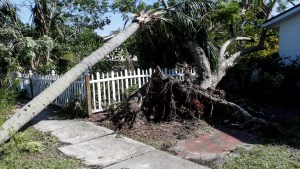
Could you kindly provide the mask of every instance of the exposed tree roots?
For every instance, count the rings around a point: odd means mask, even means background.
[[[208,120],[212,121],[216,120],[225,122],[235,127],[250,130],[264,130],[268,128],[274,128],[274,125],[269,123],[263,119],[255,117],[256,112],[253,110],[249,111],[236,104],[226,100],[224,92],[219,90],[204,89],[187,81],[181,82],[173,78],[164,76],[159,70],[157,70],[152,76],[150,82],[145,85],[128,99],[126,103],[123,104],[115,110],[111,119],[116,126],[116,130],[122,127],[130,127],[138,120],[143,120],[155,122],[159,122],[176,120],[178,121],[202,117]]]

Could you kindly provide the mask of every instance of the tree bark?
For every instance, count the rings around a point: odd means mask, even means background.
[[[212,86],[212,75],[211,71],[210,64],[206,56],[204,51],[199,45],[196,41],[188,41],[187,44],[188,48],[192,55],[196,63],[197,67],[197,72],[198,76],[197,80],[197,84],[204,89],[206,89]]]
[[[218,60],[219,64],[223,62],[223,60],[224,62],[226,58],[225,57],[227,49],[230,44],[235,41],[253,41],[253,39],[249,37],[235,37],[237,38],[233,38],[226,41],[222,46],[219,53],[219,58]]]
[[[129,70],[134,71],[133,59],[131,58],[128,51],[126,47],[125,48],[125,57],[126,61],[125,66],[126,64],[126,69]]]
[[[15,111],[17,112],[0,127],[0,145],[2,144],[10,138],[10,134],[14,133],[17,131],[37,115],[47,106],[54,100],[72,83],[82,74],[89,68],[90,68],[105,57],[108,54],[120,45],[137,31],[140,26],[138,22],[134,22],[122,32],[117,35],[109,41],[102,46],[102,47],[95,51],[76,65],[65,74],[64,75],[31,101],[23,107]]]
[[[226,58],[226,51],[229,45],[234,41],[250,41],[254,40],[248,37],[239,37],[233,38],[225,42],[222,46],[219,53],[218,70],[212,73],[208,60],[205,55],[202,48],[196,43],[198,42],[188,42],[188,48],[189,48],[196,63],[198,71],[197,72],[199,76],[199,84],[203,89],[210,88],[215,89],[224,76],[226,75],[227,69],[235,64],[238,58],[247,54],[264,49],[264,45],[267,32],[268,28],[263,28],[262,32],[261,32],[258,45],[244,49],[233,54]],[[276,2],[276,0],[272,0],[271,2],[270,0],[269,6],[264,6],[266,14],[266,20],[270,19],[272,10],[273,9]],[[244,9],[245,10],[246,9],[248,4],[247,3]],[[246,11],[242,11],[242,15],[244,12]]]
[[[161,0],[162,3],[165,8],[165,9],[169,9],[168,2],[167,4],[166,0]]]

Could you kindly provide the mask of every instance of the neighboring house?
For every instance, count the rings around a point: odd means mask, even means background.
[[[300,57],[300,4],[299,4],[279,14],[266,21],[262,24],[262,27],[271,28],[279,27],[279,52],[280,56],[285,57],[290,57],[289,60],[295,60],[298,57]],[[286,63],[289,63],[289,61],[285,60]]]

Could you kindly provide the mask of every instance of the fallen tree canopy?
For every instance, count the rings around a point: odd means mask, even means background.
[[[128,100],[115,109],[110,117],[110,119],[114,124],[117,130],[123,127],[128,128],[132,127],[136,121],[140,120],[145,121],[152,122],[179,121],[198,118],[202,117],[209,120],[216,120],[227,121],[230,125],[241,129],[252,130],[276,130],[276,132],[280,131],[278,127],[275,125],[255,116],[258,113],[253,110],[249,111],[236,104],[225,99],[225,93],[219,90],[203,89],[197,85],[190,83],[188,79],[184,81],[180,81],[173,78],[165,76],[158,67],[157,67],[149,82],[128,98]]]

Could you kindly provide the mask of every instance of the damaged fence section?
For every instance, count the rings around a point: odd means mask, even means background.
[[[86,73],[82,75],[63,92],[52,104],[62,107],[67,106],[71,101],[78,100],[84,103],[86,102],[88,111],[94,113],[106,110],[111,106],[115,104],[119,103],[126,99],[132,90],[140,88],[149,81],[154,70],[150,68],[146,70],[138,69],[133,71],[125,70],[119,72],[111,71],[113,72],[103,73],[97,72],[92,74]],[[19,90],[24,92],[29,98],[33,98],[43,91],[49,86],[57,79],[62,76],[57,74],[53,71],[48,75],[42,75],[29,71],[29,74],[19,74]],[[162,69],[163,73],[167,76],[171,76],[177,79],[182,80],[184,79],[184,74],[182,69],[168,69],[164,68],[166,69]],[[195,69],[191,69],[191,74],[195,76]]]

